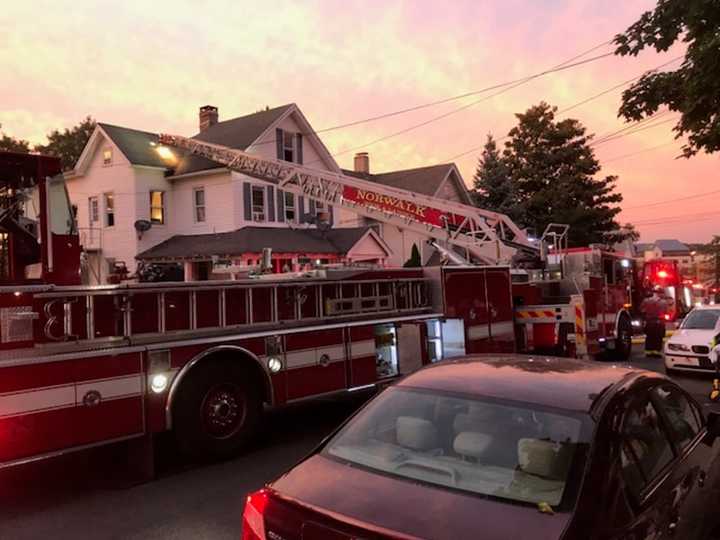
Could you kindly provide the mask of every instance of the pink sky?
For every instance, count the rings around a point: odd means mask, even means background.
[[[145,130],[195,134],[198,106],[210,103],[219,107],[221,120],[296,101],[316,130],[448,97],[545,70],[613,37],[655,4],[652,0],[554,0],[369,1],[353,0],[287,2],[79,1],[69,3],[52,1],[7,2],[0,14],[0,73],[0,123],[4,132],[40,143],[51,129],[72,126],[88,114],[97,120]],[[637,222],[644,242],[664,237],[703,242],[720,233],[719,194],[679,201],[683,197],[719,190],[720,154],[678,160],[680,142],[624,159],[614,158],[673,141],[671,122],[597,147],[597,156],[608,161],[602,172],[620,175],[619,188],[625,198],[621,220]],[[433,124],[367,147],[374,172],[434,164],[483,144],[488,131],[501,138],[516,123],[513,114],[544,100],[563,109],[679,55],[677,50],[660,55],[648,51],[637,58],[610,58],[538,79]],[[476,100],[478,96],[396,117],[321,135],[332,153],[354,148]],[[568,113],[599,135],[624,127],[617,117],[620,89]],[[479,151],[455,160],[470,184]],[[341,166],[351,166],[353,151],[336,157]]]

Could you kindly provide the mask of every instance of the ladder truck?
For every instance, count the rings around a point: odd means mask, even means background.
[[[458,265],[418,269],[366,268],[320,269],[295,275],[264,274],[231,281],[128,283],[92,287],[80,284],[80,242],[58,159],[0,152],[0,469],[110,443],[128,444],[130,456],[143,456],[147,477],[152,475],[152,444],[156,433],[172,431],[183,453],[212,459],[234,454],[254,439],[266,408],[337,393],[374,388],[435,361],[467,353],[508,353],[534,350],[586,356],[599,333],[591,328],[591,305],[606,294],[595,278],[566,292],[567,277],[535,276],[529,261],[537,258],[538,249],[507,216],[340,175],[324,172],[178,136],[162,135],[159,143],[207,157],[231,169],[278,185],[281,189],[333,204],[373,219],[423,234]]]

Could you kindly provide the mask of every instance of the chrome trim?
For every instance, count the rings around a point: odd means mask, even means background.
[[[172,428],[172,409],[173,401],[178,387],[185,376],[190,370],[195,365],[204,358],[215,353],[223,351],[230,351],[242,353],[257,363],[265,374],[267,389],[269,392],[269,402],[271,406],[275,404],[273,384],[266,365],[253,353],[243,347],[232,345],[221,345],[219,346],[210,348],[199,353],[183,366],[173,378],[168,391],[165,407],[165,418],[166,424],[164,428],[168,430]]]

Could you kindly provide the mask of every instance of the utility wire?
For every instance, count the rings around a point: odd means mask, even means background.
[[[598,141],[594,141],[589,144],[590,147],[594,147],[623,138],[627,136],[632,135],[645,130],[654,128],[667,123],[676,121],[678,117],[672,117],[664,120],[660,122],[656,122],[648,125],[645,125],[634,130]]]
[[[669,146],[674,145],[676,141],[673,140],[669,142],[643,149],[638,151],[601,160],[603,164],[605,164],[619,160],[631,157],[648,152],[653,151],[660,148]]]
[[[666,204],[671,203],[699,198],[708,196],[713,195],[720,194],[720,190],[715,190],[708,192],[700,193],[679,198],[675,198],[671,199],[658,201],[650,203],[632,206],[624,208],[623,207],[623,211],[628,210],[640,208],[644,208],[658,206]],[[720,210],[718,213],[720,214]]]

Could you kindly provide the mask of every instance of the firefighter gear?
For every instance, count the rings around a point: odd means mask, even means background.
[[[665,337],[665,324],[663,318],[667,308],[666,304],[656,293],[651,297],[646,298],[642,303],[640,309],[644,316],[645,320],[645,356],[662,356],[663,341]]]
[[[720,335],[715,337],[711,343],[710,359],[715,367],[715,378],[713,379],[712,386],[709,396],[710,401],[715,402],[720,401]]]

